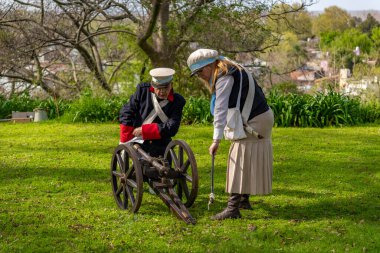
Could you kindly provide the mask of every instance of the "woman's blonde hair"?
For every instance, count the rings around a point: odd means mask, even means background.
[[[241,70],[242,68],[239,64],[227,58],[223,58],[216,61],[215,67],[212,78],[212,83],[210,84],[209,82],[202,79],[201,79],[203,83],[210,92],[213,93],[215,90],[215,84],[218,77],[225,75],[228,73],[230,68],[233,67],[237,68],[237,69]]]

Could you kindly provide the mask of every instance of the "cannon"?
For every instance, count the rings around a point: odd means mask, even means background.
[[[119,208],[137,213],[141,205],[143,193],[143,183],[146,182],[178,218],[184,221],[188,224],[195,224],[196,220],[192,217],[187,208],[192,206],[198,194],[198,174],[196,161],[193,153],[187,142],[180,140],[173,140],[168,144],[163,157],[152,157],[142,149],[138,142],[130,142],[117,146],[114,151],[111,162],[111,180],[113,195]]]

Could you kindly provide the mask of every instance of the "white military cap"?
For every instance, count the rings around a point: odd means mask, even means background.
[[[218,59],[219,59],[219,55],[217,51],[216,50],[208,49],[199,49],[190,54],[190,55],[187,60],[187,64],[191,71],[191,76],[195,74],[198,70],[214,62]]]
[[[151,83],[154,88],[164,88],[168,86],[172,80],[175,73],[175,70],[174,70],[170,68],[157,68],[150,70],[149,74],[152,76],[152,81]]]

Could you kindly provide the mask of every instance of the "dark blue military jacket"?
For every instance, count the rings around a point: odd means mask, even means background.
[[[146,140],[143,148],[150,153],[154,156],[156,152],[149,152],[151,150],[158,148],[160,149],[159,154],[161,156],[167,145],[178,132],[182,116],[182,111],[186,101],[180,94],[171,92],[168,97],[169,103],[161,109],[167,115],[168,120],[165,124],[157,116],[151,124],[146,124],[142,125],[144,121],[148,116],[154,107],[151,95],[154,90],[149,83],[142,83],[137,86],[136,91],[131,97],[128,103],[124,105],[120,111],[120,115],[119,119],[121,126],[121,133],[123,129],[128,132],[133,131],[133,128],[142,127],[142,135],[144,140]]]

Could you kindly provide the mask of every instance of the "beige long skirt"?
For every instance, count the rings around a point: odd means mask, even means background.
[[[227,164],[226,187],[226,192],[231,193],[258,195],[264,195],[272,192],[273,157],[271,134],[274,121],[273,111],[270,108],[268,111],[257,116],[250,120],[248,123],[252,128],[264,137],[263,139],[258,139],[250,134],[248,138],[241,140],[232,142],[229,152],[229,156]]]

